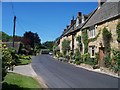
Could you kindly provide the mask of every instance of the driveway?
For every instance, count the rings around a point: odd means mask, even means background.
[[[118,78],[117,78],[103,74],[95,72],[89,71],[85,69],[78,67],[76,67],[72,65],[58,61],[59,60],[56,60],[50,56],[48,55],[39,55],[32,58],[32,66],[37,75],[41,77],[44,81],[46,85],[50,88],[118,88]]]

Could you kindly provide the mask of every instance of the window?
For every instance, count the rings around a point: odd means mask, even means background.
[[[85,19],[83,14],[82,17],[82,23],[84,23]]]
[[[94,57],[95,55],[95,46],[89,46],[89,52],[91,57]]]
[[[76,28],[79,24],[79,19],[77,17],[76,24]]]
[[[93,27],[89,29],[89,38],[94,38],[95,36],[95,28]]]

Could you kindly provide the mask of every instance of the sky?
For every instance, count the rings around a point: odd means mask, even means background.
[[[14,34],[13,33],[13,19],[15,14],[17,18],[16,21],[16,32],[15,34],[19,36],[23,36],[23,34],[27,31],[31,31],[38,34],[40,38],[42,43],[46,41],[52,41],[56,39],[56,38],[60,36],[66,27],[66,25],[69,25],[72,18],[74,16],[75,19],[76,17],[78,12],[82,12],[84,14],[88,14],[97,8],[98,4],[97,2],[11,2],[6,2],[2,3],[2,31],[10,35]]]

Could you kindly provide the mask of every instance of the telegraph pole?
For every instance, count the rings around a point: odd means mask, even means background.
[[[13,33],[13,48],[14,46],[14,41],[15,33],[16,21],[16,16],[14,16],[14,22]]]

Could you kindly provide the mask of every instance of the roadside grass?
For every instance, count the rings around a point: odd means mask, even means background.
[[[39,88],[41,88],[41,87],[39,83],[34,79],[31,77],[18,74],[9,72],[9,74],[8,72],[4,79],[2,86],[2,90],[14,90],[12,89],[17,90],[27,90],[25,89],[30,90],[43,90]]]
[[[31,56],[27,55],[29,56],[21,55],[19,55],[19,59],[17,63],[17,65],[26,65],[31,63]]]
[[[31,63],[31,60],[21,59],[20,60],[20,64],[18,65],[26,65]]]

